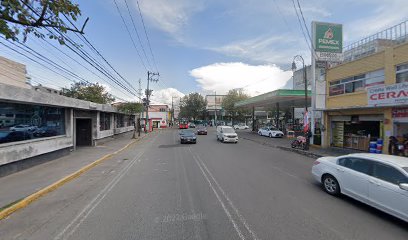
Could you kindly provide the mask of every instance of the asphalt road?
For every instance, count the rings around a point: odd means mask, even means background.
[[[179,144],[177,130],[166,130],[159,133],[155,133],[121,154],[103,163],[76,179],[12,215],[7,219],[0,222],[0,239],[146,239],[308,239],[313,240],[326,239],[408,239],[408,224],[347,197],[336,198],[324,193],[311,177],[310,170],[314,159],[241,139],[238,144],[224,144],[216,141],[214,130],[210,130],[209,135],[198,137],[198,143],[190,145]]]

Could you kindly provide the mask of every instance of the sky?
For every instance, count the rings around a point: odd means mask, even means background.
[[[107,61],[132,85],[133,89],[139,89],[139,78],[144,90],[147,86],[147,71],[160,72],[159,81],[149,83],[153,91],[153,103],[163,103],[170,104],[172,97],[177,99],[191,92],[199,92],[203,94],[226,94],[230,89],[243,88],[249,95],[254,96],[281,88],[289,88],[292,75],[290,68],[294,56],[298,54],[303,56],[308,65],[310,61],[310,51],[294,9],[292,0],[138,0],[150,45],[148,43],[139,12],[136,0],[126,0],[134,23],[134,28],[124,0],[102,0],[95,1],[77,0],[82,13],[75,25],[80,26],[88,16],[89,20],[85,28],[85,36],[102,54]],[[344,46],[389,27],[407,20],[406,10],[408,6],[408,0],[299,0],[306,23],[310,31],[311,21],[331,22],[343,24]],[[66,56],[42,40],[30,35],[26,44],[58,63],[68,68],[89,81],[102,83],[115,96],[129,101],[138,99],[97,74],[92,73],[76,63],[87,64],[70,50],[53,42],[52,44],[70,57]],[[28,74],[34,82],[56,88],[69,86],[71,82],[5,47],[0,46],[0,55],[7,57],[27,65]],[[115,5],[115,1],[133,39],[133,43]],[[73,38],[79,40],[74,34],[70,33]],[[139,35],[139,42],[135,29]]]

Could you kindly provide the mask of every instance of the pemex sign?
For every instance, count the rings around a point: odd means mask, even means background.
[[[337,61],[341,60],[342,56],[343,41],[342,26],[341,24],[328,23],[318,22],[312,22],[312,26],[314,46],[314,50],[316,54],[319,61]]]

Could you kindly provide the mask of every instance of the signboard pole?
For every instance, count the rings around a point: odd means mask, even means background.
[[[311,91],[311,123],[310,121],[311,127],[311,131],[313,134],[311,138],[311,144],[314,144],[315,123],[315,113],[316,89],[315,87],[316,83],[316,61],[314,51],[312,48],[312,52],[311,56],[312,60],[311,73],[312,76],[311,81],[312,79],[311,88],[312,88]]]

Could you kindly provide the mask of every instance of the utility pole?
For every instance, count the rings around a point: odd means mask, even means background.
[[[141,131],[141,119],[143,116],[143,108],[142,108],[140,113],[139,114],[139,118],[137,119],[137,123],[138,137],[140,137]],[[138,94],[139,99],[139,103],[142,103],[142,90],[141,85],[141,81],[140,77],[138,81],[139,85]]]
[[[214,126],[218,125],[217,124],[217,109],[216,96],[216,92],[215,90],[215,95],[214,96],[215,100],[214,105],[214,115],[215,113],[214,122]]]
[[[171,120],[172,125],[174,121],[174,106],[173,99],[178,97],[174,96],[172,96],[172,105]]]
[[[150,100],[150,96],[153,90],[150,90],[150,82],[158,82],[159,80],[153,77],[155,77],[155,76],[159,77],[160,76],[159,73],[155,73],[148,71],[147,85],[146,94],[146,113],[145,130],[146,134],[150,128],[149,123],[149,114],[148,116],[149,110]]]

